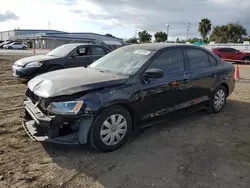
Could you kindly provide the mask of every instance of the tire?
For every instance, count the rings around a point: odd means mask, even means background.
[[[110,152],[115,150],[121,147],[126,141],[132,129],[132,119],[130,114],[127,110],[120,106],[111,106],[100,113],[96,118],[91,128],[89,135],[89,142],[91,146],[99,151],[108,152]],[[108,124],[107,121],[109,122],[109,125],[112,125],[112,121],[111,118],[115,118],[116,122],[120,119],[121,120],[119,125],[124,125],[119,129],[117,129],[117,125],[115,125],[109,129],[108,127],[103,124]],[[120,140],[118,142],[118,136],[116,136],[117,134],[120,136]],[[103,135],[101,135],[101,131],[103,131]],[[113,143],[111,142],[113,137]],[[105,142],[105,138],[107,138],[106,140]],[[110,130],[113,129],[115,130]]]
[[[26,50],[26,47],[25,46],[21,49]]]
[[[245,61],[247,61],[245,60],[250,61],[250,56],[247,56],[242,59],[243,61],[242,63],[245,64],[250,64],[249,62],[245,63],[244,61]]]
[[[9,45],[8,49],[12,49],[11,45],[10,47]]]
[[[209,113],[218,113],[222,111],[226,103],[227,97],[227,91],[225,87],[221,85],[222,86],[220,86],[214,91],[210,100],[209,105],[207,109]],[[219,99],[220,101],[218,101],[218,97]],[[218,102],[216,102],[217,100]],[[220,102],[221,101],[221,104]]]

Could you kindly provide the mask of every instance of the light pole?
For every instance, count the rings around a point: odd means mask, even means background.
[[[167,30],[167,38],[166,43],[168,41],[169,35],[169,30],[170,24],[166,24]]]
[[[187,37],[186,41],[188,41],[188,37],[190,26],[191,23],[188,22],[187,31]]]

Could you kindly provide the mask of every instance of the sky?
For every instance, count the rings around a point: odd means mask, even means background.
[[[129,38],[135,36],[138,31],[146,30],[153,34],[157,31],[167,31],[166,25],[169,24],[169,39],[175,40],[177,38],[186,39],[188,23],[190,22],[189,37],[199,37],[198,28],[198,24],[201,19],[205,17],[211,20],[213,26],[226,24],[230,22],[238,22],[245,27],[250,35],[250,0],[136,0],[47,0],[1,0],[0,19],[0,31],[16,29],[49,29],[49,24],[51,29],[72,32],[91,32],[103,34],[110,33],[115,36],[122,38]]]

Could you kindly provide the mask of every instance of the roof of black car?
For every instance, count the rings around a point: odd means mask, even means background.
[[[63,45],[74,46],[87,45],[98,45],[100,44],[87,43],[67,43],[69,44],[65,44]]]
[[[179,46],[190,46],[190,44],[184,44],[168,43],[146,43],[144,44],[139,44],[127,45],[129,46],[143,50],[156,51],[160,50],[167,47],[177,46],[181,47]]]

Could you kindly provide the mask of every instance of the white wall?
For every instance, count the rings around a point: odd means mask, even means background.
[[[249,45],[245,44],[206,44],[208,45],[204,45],[202,46],[210,50],[213,48],[220,47],[231,47],[241,51],[250,51],[250,45],[248,44]]]

